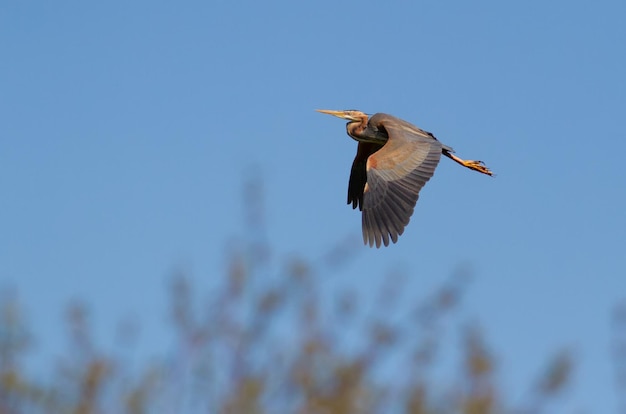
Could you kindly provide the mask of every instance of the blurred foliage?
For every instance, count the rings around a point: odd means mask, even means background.
[[[0,298],[0,413],[133,413],[299,413],[303,414],[384,413],[442,414],[541,413],[563,390],[571,378],[572,360],[566,352],[560,352],[546,363],[546,370],[529,389],[529,397],[521,402],[510,401],[500,384],[497,359],[479,326],[464,321],[461,302],[469,278],[459,272],[428,297],[406,307],[397,298],[403,287],[402,280],[389,276],[377,299],[363,297],[353,291],[328,292],[323,283],[343,262],[354,255],[351,241],[342,244],[321,259],[309,260],[299,257],[277,258],[265,239],[260,187],[252,182],[246,191],[248,237],[229,252],[228,266],[219,285],[202,301],[184,274],[172,278],[170,311],[175,347],[161,359],[128,369],[123,356],[102,349],[93,341],[88,307],[79,303],[71,304],[66,315],[70,347],[46,381],[27,373],[24,367],[33,341],[19,303],[11,294]],[[441,355],[448,341],[462,338],[452,355]],[[458,361],[453,368],[441,375],[442,361]]]
[[[617,306],[614,311],[612,319],[613,358],[615,370],[615,376],[616,380],[619,409],[619,413],[626,413],[626,302]]]

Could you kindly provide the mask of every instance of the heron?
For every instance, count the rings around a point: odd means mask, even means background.
[[[362,211],[362,230],[364,244],[379,248],[396,242],[409,222],[419,197],[419,192],[433,175],[442,154],[466,168],[491,176],[494,174],[481,161],[465,160],[455,156],[452,148],[440,142],[433,134],[397,117],[383,113],[377,113],[369,117],[366,113],[356,110],[316,110],[318,112],[335,116],[347,120],[346,130],[348,135],[358,142],[357,153],[352,165],[348,186],[347,203]]]

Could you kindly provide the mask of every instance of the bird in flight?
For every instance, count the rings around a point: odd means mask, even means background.
[[[395,243],[408,224],[422,188],[433,175],[442,154],[465,167],[490,176],[494,174],[480,161],[464,160],[454,155],[452,148],[439,142],[432,133],[423,130],[399,118],[379,112],[368,118],[368,114],[355,110],[317,110],[318,112],[331,115],[348,120],[346,127],[348,135],[358,142],[357,153],[352,166],[349,181],[347,203],[362,211],[362,227],[364,243],[378,248],[382,245],[388,246],[390,241]]]

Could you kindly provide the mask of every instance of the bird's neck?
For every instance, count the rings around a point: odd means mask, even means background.
[[[346,124],[347,134],[352,138],[357,141],[364,141],[362,134],[365,128],[365,124],[361,122],[351,122]]]
[[[347,131],[348,135],[358,142],[371,143],[380,145],[384,145],[388,139],[386,133],[370,127],[369,128],[367,122],[355,122],[347,123]]]

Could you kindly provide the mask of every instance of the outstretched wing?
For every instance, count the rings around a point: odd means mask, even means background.
[[[388,141],[381,149],[369,156],[366,165],[367,182],[364,188],[362,215],[363,240],[368,245],[379,247],[383,244],[387,247],[390,239],[394,244],[410,220],[421,189],[434,173],[442,152],[442,144],[430,134],[403,120],[384,114],[377,114],[369,121],[379,129],[384,129],[388,135]]]
[[[366,164],[368,158],[382,147],[382,145],[373,143],[359,142],[356,155],[352,165],[349,181],[347,203],[352,205],[353,209],[359,208],[359,210],[363,210],[363,202],[364,188],[367,181]]]

